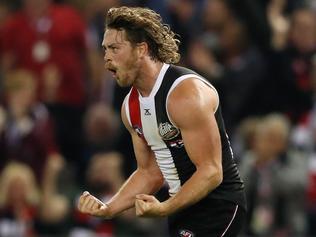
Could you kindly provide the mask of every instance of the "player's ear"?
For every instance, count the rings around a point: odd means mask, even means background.
[[[136,47],[137,47],[138,56],[141,57],[147,56],[148,54],[148,44],[145,42],[140,42],[142,43],[138,43]]]

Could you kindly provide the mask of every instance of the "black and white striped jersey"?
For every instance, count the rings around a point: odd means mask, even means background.
[[[202,81],[216,91],[214,87],[206,80],[196,73],[186,68],[180,67],[174,65],[164,64],[159,74],[151,93],[148,97],[142,97],[134,86],[124,100],[126,117],[139,136],[143,138],[151,148],[155,155],[158,164],[165,179],[169,186],[169,193],[171,196],[177,193],[181,187],[192,175],[196,170],[187,153],[181,137],[181,132],[172,122],[169,117],[166,107],[168,98],[172,90],[181,82],[189,78],[196,78]],[[224,123],[222,118],[220,105],[218,104],[215,114],[215,116],[221,136],[222,152],[223,181],[216,189],[209,193],[208,197],[219,199],[223,199],[234,202],[244,207],[245,205],[243,190],[243,184],[240,178],[233,156],[232,150],[225,130]]]

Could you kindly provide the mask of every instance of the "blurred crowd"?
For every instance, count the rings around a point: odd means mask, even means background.
[[[0,237],[60,237],[64,236],[77,237],[168,237],[165,219],[137,219],[133,209],[112,220],[103,220],[79,213],[76,208],[78,196],[86,189],[106,202],[136,167],[131,140],[120,119],[120,106],[129,88],[119,88],[104,66],[101,44],[103,38],[105,14],[110,7],[123,5],[148,7],[160,13],[163,19],[178,34],[181,41],[180,50],[182,55],[180,64],[191,68],[201,74],[215,86],[219,93],[226,125],[245,186],[248,204],[247,222],[243,231],[243,236],[273,237],[316,237],[316,0],[88,0],[0,0]],[[166,195],[163,189],[156,197],[163,199]]]

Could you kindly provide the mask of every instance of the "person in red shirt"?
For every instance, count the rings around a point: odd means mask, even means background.
[[[85,84],[86,68],[86,48],[85,35],[86,27],[84,22],[80,15],[70,6],[55,4],[50,0],[24,0],[22,9],[9,17],[4,25],[1,38],[3,51],[2,60],[2,66],[4,73],[15,68],[23,68],[31,71],[37,76],[38,82],[37,96],[40,101],[45,102],[56,124],[57,134],[57,140],[63,154],[67,160],[74,160],[81,156],[78,147],[81,147],[81,120],[86,100]]]
[[[39,75],[39,98],[45,102],[58,103],[74,106],[81,106],[84,101],[84,74],[85,42],[85,25],[83,21],[76,11],[70,7],[59,5],[53,5],[50,0],[37,1],[31,0],[25,0],[23,9],[12,15],[6,22],[3,28],[3,35],[2,39],[3,45],[3,58],[5,62],[4,68],[8,70],[14,67],[20,67],[29,69]],[[53,85],[56,90],[54,95],[48,90],[53,90]]]

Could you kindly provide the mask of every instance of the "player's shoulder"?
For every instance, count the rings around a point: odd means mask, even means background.
[[[212,97],[212,94],[216,94],[216,90],[208,83],[196,77],[190,77],[178,83],[170,93],[169,98],[170,101],[193,101],[196,99],[203,98]]]
[[[199,78],[194,77],[190,77],[185,80],[181,81],[171,92],[168,98],[167,104],[167,108],[168,112],[172,114],[173,112],[177,113],[185,108],[188,112],[192,111],[193,112],[202,111],[206,109],[213,108],[214,113],[216,111],[219,103],[219,100],[217,92],[214,87],[213,87],[208,83],[204,81]]]

